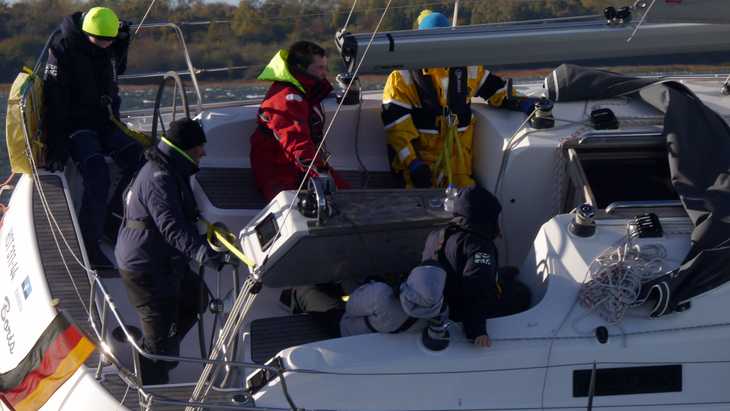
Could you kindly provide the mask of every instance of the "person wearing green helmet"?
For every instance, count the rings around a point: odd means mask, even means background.
[[[79,215],[79,221],[90,262],[96,269],[112,265],[99,247],[107,216],[114,212],[121,214],[121,192],[141,165],[143,148],[139,143],[122,133],[111,120],[110,115],[119,118],[120,99],[117,78],[126,70],[127,52],[129,44],[129,25],[119,19],[112,9],[102,7],[94,7],[84,13],[78,12],[66,17],[50,43],[47,62],[45,69],[44,100],[45,129],[47,141],[47,168],[52,171],[62,171],[70,155],[84,180],[84,190]],[[121,169],[122,178],[108,208],[106,200],[110,184],[110,173],[104,157],[109,155]]]

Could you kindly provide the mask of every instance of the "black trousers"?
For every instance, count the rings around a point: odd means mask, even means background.
[[[181,340],[196,323],[198,314],[205,311],[208,301],[207,289],[200,277],[185,266],[170,274],[154,273],[143,273],[120,270],[120,274],[127,289],[129,301],[135,307],[141,321],[143,336],[142,347],[149,353],[162,355],[179,356]],[[144,384],[163,384],[167,382],[169,371],[177,366],[177,361],[156,361],[140,357],[142,368],[142,380]]]
[[[291,291],[291,302],[289,305],[293,313],[307,313],[333,338],[340,336],[339,322],[345,310],[345,304],[341,298],[344,294],[343,289],[339,284],[319,284],[319,285],[295,287]]]

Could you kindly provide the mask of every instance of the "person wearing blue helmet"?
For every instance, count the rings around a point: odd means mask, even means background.
[[[482,97],[492,106],[516,109],[529,113],[533,110],[532,101],[524,100],[527,104],[511,107],[513,100],[507,98],[507,82],[479,65],[465,67],[431,68],[419,70],[396,70],[389,75],[384,90],[381,115],[387,136],[392,169],[403,178],[406,187],[424,188],[431,187],[468,187],[475,183],[472,177],[472,145],[475,121],[471,111],[471,98]],[[441,13],[428,10],[420,12],[417,22],[419,30],[443,29],[450,26],[448,18]]]

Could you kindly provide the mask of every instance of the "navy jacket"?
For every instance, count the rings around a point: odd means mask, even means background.
[[[124,196],[125,219],[119,232],[115,252],[115,256],[120,269],[140,273],[176,273],[176,264],[188,264],[189,259],[201,264],[216,253],[207,246],[203,237],[199,234],[195,224],[198,218],[198,211],[189,181],[191,176],[198,171],[197,166],[160,141],[157,147],[153,147],[146,152],[147,162],[141,169]],[[137,227],[130,227],[129,221],[136,222]]]
[[[480,233],[484,231],[467,226],[464,219],[458,218],[446,228],[432,232],[427,239],[423,254],[422,261],[437,260],[448,273],[444,291],[445,301],[449,308],[449,316],[453,321],[463,322],[466,336],[471,339],[486,334],[486,319],[497,311],[498,298],[497,291],[498,269],[497,250],[490,236]]]
[[[104,49],[90,43],[81,29],[82,23],[82,13],[78,12],[64,18],[60,27],[60,33],[55,34],[50,46],[45,73],[44,93],[49,156],[49,160],[63,160],[67,154],[69,135],[76,130],[87,129],[103,134],[113,127],[109,117],[108,109],[102,102],[102,96],[107,96],[111,99],[114,111],[118,117],[120,101],[117,77],[126,70],[127,51],[129,43],[128,38],[116,40],[110,47]]]

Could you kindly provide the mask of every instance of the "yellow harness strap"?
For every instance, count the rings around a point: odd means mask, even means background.
[[[141,132],[131,129],[124,124],[112,115],[110,119],[115,126],[119,129],[126,135],[131,138],[137,141],[145,148],[150,147],[153,143],[151,137]]]
[[[238,248],[233,243],[236,238],[234,234],[229,231],[208,222],[201,218],[201,220],[207,225],[207,232],[206,237],[209,244],[213,247],[217,247],[216,241],[250,268],[254,268],[256,264],[253,260],[248,257]]]
[[[106,105],[109,113],[109,118],[112,123],[121,131],[126,135],[131,138],[137,141],[145,148],[150,147],[153,143],[152,138],[141,132],[131,129],[115,117],[111,104],[108,97],[104,97],[110,102]]]

